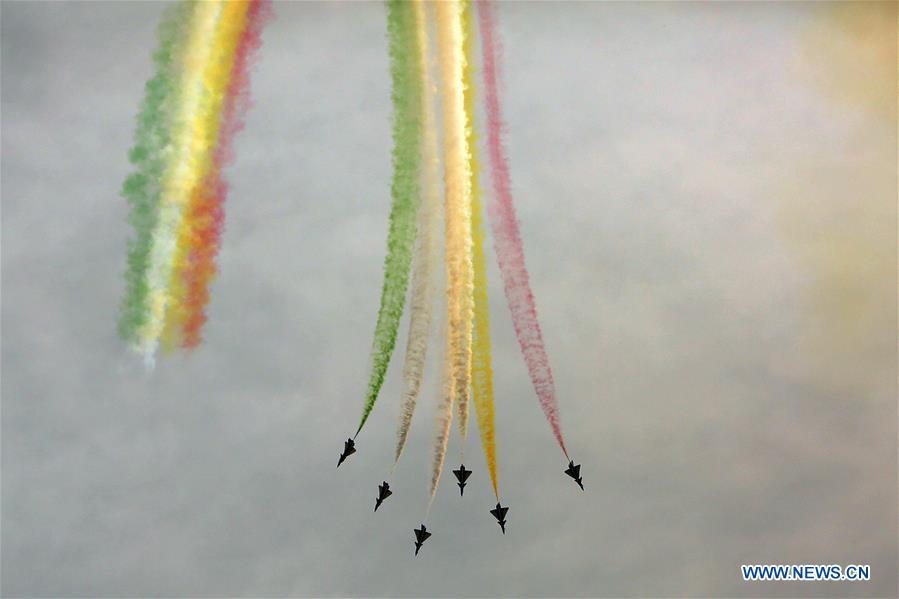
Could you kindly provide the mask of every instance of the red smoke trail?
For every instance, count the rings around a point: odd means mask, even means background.
[[[568,456],[560,428],[557,402],[552,373],[546,353],[524,257],[523,247],[511,192],[509,170],[501,137],[503,124],[497,89],[497,65],[501,49],[496,33],[491,1],[478,1],[477,5],[480,25],[487,124],[487,142],[495,197],[488,204],[488,214],[494,239],[494,246],[504,283],[505,292],[520,346],[534,387],[545,415],[562,450]]]
[[[190,201],[187,218],[199,224],[192,232],[191,249],[188,255],[188,263],[183,272],[186,291],[184,303],[187,309],[187,316],[184,325],[182,345],[189,348],[197,346],[201,340],[200,331],[207,318],[204,309],[209,300],[209,283],[216,273],[215,258],[219,250],[224,218],[224,202],[229,188],[222,177],[222,170],[233,158],[232,143],[235,136],[244,127],[243,116],[250,104],[249,93],[249,68],[252,57],[261,44],[261,32],[270,15],[271,0],[252,0],[247,12],[247,23],[236,50],[234,65],[223,108],[219,142],[213,158],[213,166],[205,182],[197,188],[196,194]]]

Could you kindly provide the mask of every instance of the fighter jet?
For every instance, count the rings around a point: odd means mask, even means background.
[[[415,555],[417,556],[420,549],[423,544],[432,534],[432,533],[426,531],[426,528],[424,524],[422,524],[420,529],[414,529],[416,539],[415,546]]]
[[[464,489],[468,478],[471,474],[471,470],[466,470],[466,469],[463,463],[458,470],[454,470],[452,471],[458,480],[457,484],[460,489],[460,496],[464,495]]]
[[[337,467],[339,467],[348,456],[356,452],[355,448],[353,438],[348,438],[345,444],[344,452],[340,455]]]
[[[496,508],[489,512],[496,517],[498,523],[501,527],[503,534],[505,534],[505,525],[506,523],[505,516],[509,509],[508,507],[502,507],[500,503],[496,503]]]
[[[379,491],[374,510],[376,512],[378,508],[385,499],[392,495],[392,491],[389,490],[389,484],[385,481],[378,487]]]
[[[576,483],[580,486],[581,490],[584,490],[582,479],[580,475],[580,465],[575,465],[573,461],[570,461],[568,469],[564,471],[567,475],[574,479]]]

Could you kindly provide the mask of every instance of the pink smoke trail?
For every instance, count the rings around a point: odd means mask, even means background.
[[[504,283],[504,288],[516,333],[532,382],[545,415],[564,454],[568,457],[560,427],[557,401],[552,374],[543,340],[525,261],[522,242],[510,187],[510,175],[502,139],[503,123],[497,88],[497,65],[502,50],[496,33],[492,2],[483,0],[477,2],[482,45],[484,89],[487,119],[487,144],[492,174],[494,196],[488,204],[488,215],[494,239],[494,247]]]

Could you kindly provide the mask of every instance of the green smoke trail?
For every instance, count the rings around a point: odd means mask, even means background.
[[[413,0],[420,53],[422,100],[422,200],[418,210],[417,237],[411,283],[409,327],[403,373],[404,384],[402,409],[397,434],[394,468],[398,462],[407,439],[420,390],[430,338],[434,290],[434,273],[438,251],[438,226],[440,203],[440,182],[439,163],[434,113],[434,96],[430,79],[428,59],[429,46],[425,0]]]
[[[391,188],[392,202],[381,299],[372,347],[372,363],[365,403],[357,434],[362,429],[378,397],[396,341],[399,324],[403,312],[416,230],[416,217],[420,193],[419,169],[422,132],[421,114],[420,55],[413,4],[402,0],[390,0],[387,4],[390,65],[392,84],[393,120],[393,176]]]
[[[161,191],[159,183],[166,165],[169,142],[169,117],[177,90],[180,51],[191,13],[189,2],[181,2],[167,8],[158,29],[159,46],[153,56],[156,71],[145,87],[145,94],[138,117],[133,146],[128,154],[134,170],[125,180],[121,192],[130,205],[129,221],[134,229],[134,235],[128,244],[125,296],[122,302],[118,330],[122,338],[134,344],[138,342],[138,331],[146,319],[148,290],[146,274],[153,230],[156,224]]]

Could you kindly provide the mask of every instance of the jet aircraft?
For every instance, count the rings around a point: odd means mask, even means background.
[[[389,484],[385,481],[378,487],[379,491],[374,510],[376,512],[384,500],[389,497],[392,493],[389,488]]]
[[[563,472],[569,476],[574,479],[576,483],[580,486],[581,490],[584,490],[582,479],[580,475],[580,465],[575,465],[572,459],[569,464],[569,467]]]
[[[464,490],[467,480],[471,474],[472,471],[466,469],[463,463],[458,470],[454,470],[452,471],[458,480],[457,484],[460,489],[460,496],[464,495]]]
[[[496,503],[496,508],[490,511],[491,514],[495,516],[502,530],[503,534],[505,534],[505,526],[506,522],[505,517],[509,509],[508,507],[502,507],[500,503]]]
[[[424,524],[422,524],[420,529],[414,529],[414,533],[416,538],[415,547],[415,555],[417,556],[420,549],[423,544],[433,533],[427,532],[426,528]]]
[[[348,438],[345,444],[344,452],[340,455],[337,467],[339,467],[348,456],[356,452],[355,448],[353,438]]]

